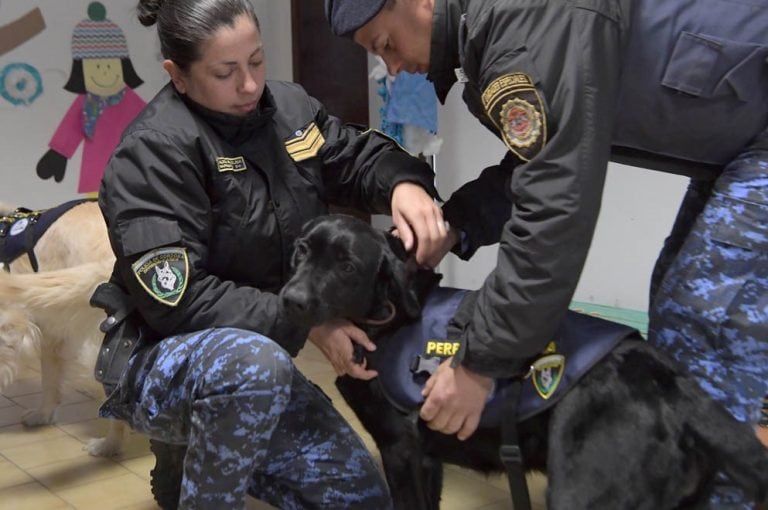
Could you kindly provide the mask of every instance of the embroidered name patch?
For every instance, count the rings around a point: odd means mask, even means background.
[[[131,265],[132,269],[140,284],[153,298],[162,303],[171,306],[176,306],[182,297],[187,286],[189,267],[186,248],[168,247],[150,251]]]
[[[546,142],[547,137],[546,126],[546,115],[541,98],[530,77],[524,73],[513,73],[497,78],[488,86],[482,96],[483,105],[488,116],[496,126],[509,149],[524,161],[529,161],[539,152]]]
[[[217,166],[219,172],[238,172],[243,171],[247,169],[245,161],[243,157],[239,156],[234,158],[220,157],[216,158],[216,162]]]
[[[324,138],[316,123],[312,122],[305,129],[296,131],[294,134],[295,136],[285,141],[286,150],[295,162],[300,162],[316,156],[325,142]]]
[[[460,342],[453,342],[434,340],[428,340],[426,346],[425,353],[426,355],[447,357],[455,355],[460,346]]]

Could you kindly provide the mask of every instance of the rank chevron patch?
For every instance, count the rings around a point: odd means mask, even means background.
[[[325,142],[323,135],[315,122],[311,122],[304,130],[299,130],[295,133],[295,137],[289,139],[285,142],[286,150],[295,162],[299,162],[316,156],[322,146]]]

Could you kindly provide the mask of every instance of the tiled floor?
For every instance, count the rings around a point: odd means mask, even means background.
[[[55,426],[27,429],[20,424],[21,416],[25,409],[35,406],[40,397],[40,376],[35,366],[24,370],[13,384],[0,397],[0,510],[46,510],[53,509],[106,510],[118,509],[143,510],[156,509],[149,487],[148,477],[154,461],[145,438],[139,434],[129,433],[122,455],[109,459],[90,457],[83,446],[90,438],[102,436],[106,431],[106,422],[94,418],[100,402],[82,390],[72,389],[65,391],[65,401],[58,411],[58,420]],[[506,479],[500,476],[488,478],[473,472],[450,466],[446,470],[442,506],[444,510],[498,510],[511,508]],[[333,386],[334,373],[318,351],[309,343],[297,360],[297,364],[307,376],[318,384],[328,393],[345,416],[360,433],[368,446],[377,455],[375,446]],[[531,480],[534,509],[543,509],[543,478],[537,476]],[[253,500],[248,503],[248,510],[264,510],[272,507]]]

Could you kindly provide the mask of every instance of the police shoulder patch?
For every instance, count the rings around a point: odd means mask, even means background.
[[[508,148],[515,154],[524,161],[529,161],[543,148],[547,139],[547,121],[541,98],[530,76],[524,73],[512,73],[500,77],[495,80],[487,87],[482,96],[483,104],[487,115],[497,128]]]
[[[558,354],[547,354],[536,360],[532,365],[532,381],[539,396],[545,400],[549,399],[555,392],[559,386],[562,380],[565,368],[565,356]]]
[[[285,147],[292,159],[296,162],[304,161],[317,155],[320,149],[325,144],[325,138],[316,123],[312,122],[307,126],[294,132],[293,136],[285,141]]]
[[[176,306],[181,299],[187,287],[189,268],[187,253],[185,248],[175,247],[164,247],[147,253],[131,265],[132,269],[140,284],[153,298],[162,303],[171,306]]]

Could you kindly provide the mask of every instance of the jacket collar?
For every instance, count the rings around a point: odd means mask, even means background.
[[[428,79],[434,83],[435,89],[440,102],[444,104],[449,90],[457,80],[455,70],[460,66],[458,42],[458,35],[461,16],[466,11],[468,0],[435,0],[434,5],[432,34],[430,56],[430,67],[428,75]]]
[[[262,97],[256,110],[245,116],[239,116],[218,112],[207,108],[192,100],[184,94],[176,92],[189,109],[204,120],[213,130],[227,142],[234,146],[241,145],[253,136],[254,131],[260,128],[269,122],[277,111],[274,100],[269,90],[266,86]]]

